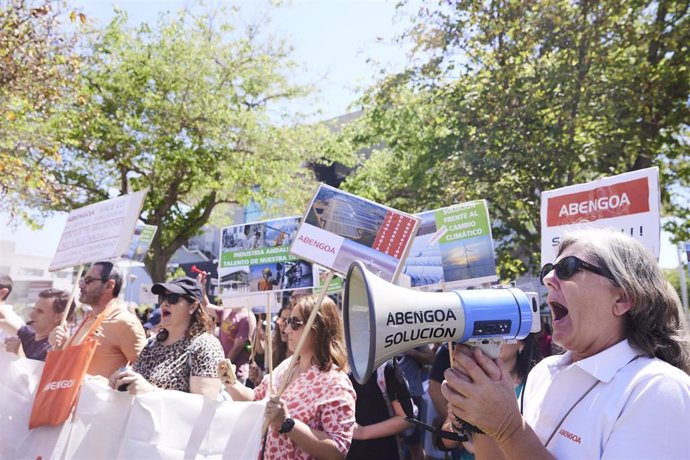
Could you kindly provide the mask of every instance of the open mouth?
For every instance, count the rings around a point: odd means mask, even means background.
[[[171,313],[170,311],[162,310],[161,313],[161,317],[163,318],[168,317],[172,314]]]
[[[559,320],[563,318],[568,315],[568,309],[564,306],[561,304],[557,302],[550,302],[549,304],[553,313],[553,316],[555,320]]]

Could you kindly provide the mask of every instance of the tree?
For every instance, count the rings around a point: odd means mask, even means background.
[[[416,64],[400,74],[389,75],[367,93],[360,103],[365,113],[353,137],[361,145],[385,145],[344,185],[353,192],[365,194],[412,212],[478,198],[489,199],[491,216],[497,221],[492,233],[498,242],[499,263],[502,279],[510,279],[539,263],[540,192],[650,166],[659,166],[662,180],[662,202],[666,213],[681,218],[667,226],[680,239],[687,237],[688,228],[681,228],[690,211],[689,201],[676,193],[690,184],[690,153],[687,142],[690,87],[690,29],[687,1],[572,1],[465,0],[440,2],[433,8],[423,5],[414,26],[405,37],[416,44]]]
[[[132,191],[147,190],[142,221],[159,227],[145,263],[154,281],[164,281],[167,261],[188,239],[198,233],[217,208],[229,203],[247,204],[252,199],[283,214],[301,212],[304,201],[313,191],[313,173],[301,166],[308,161],[319,161],[328,145],[326,127],[276,124],[269,115],[276,101],[288,101],[307,93],[308,89],[290,84],[285,76],[292,66],[287,47],[281,42],[261,40],[259,28],[254,25],[240,31],[221,19],[232,15],[194,14],[184,10],[176,15],[162,15],[155,29],[144,24],[135,29],[127,28],[125,13],[120,12],[93,44],[82,72],[78,95],[69,111],[70,133],[62,151],[62,162],[56,175],[58,182],[69,192],[61,207],[66,210]]]
[[[72,84],[81,60],[75,50],[76,32],[67,32],[59,26],[66,21],[67,13],[59,2],[51,0],[34,1],[8,0],[0,3],[0,210],[22,217],[29,224],[36,223],[27,209],[33,206],[49,206],[59,203],[63,196],[63,190],[55,180],[49,166],[60,159],[59,148],[63,105],[72,97]],[[73,10],[69,16],[74,24],[86,23],[86,16]]]

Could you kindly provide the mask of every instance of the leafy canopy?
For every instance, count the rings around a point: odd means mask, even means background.
[[[667,215],[678,217],[665,225],[680,239],[690,237],[686,223],[690,210],[687,189],[690,178],[687,122],[690,118],[690,16],[687,1],[652,1],[484,0],[426,2],[420,9],[414,25],[403,38],[415,44],[414,60],[405,72],[386,76],[361,99],[363,115],[351,138],[361,146],[381,146],[345,185],[349,190],[412,212],[479,198],[487,199],[495,222],[493,233],[498,243],[499,266],[503,279],[511,279],[539,263],[540,192],[646,167],[658,166],[661,172],[663,209]]]
[[[306,162],[323,161],[321,152],[328,144],[328,130],[320,126],[302,126],[277,119],[271,112],[278,102],[293,100],[308,93],[309,89],[291,84],[285,75],[293,66],[287,46],[279,41],[262,38],[259,27],[252,25],[240,30],[231,23],[232,13],[196,14],[185,10],[175,15],[162,15],[155,28],[144,24],[136,28],[128,28],[126,15],[120,11],[93,43],[79,82],[78,96],[68,110],[70,133],[62,151],[62,164],[57,173],[57,180],[70,193],[61,206],[66,210],[131,191],[147,190],[143,216],[144,223],[160,226],[145,262],[154,280],[163,281],[168,260],[187,240],[198,233],[216,209],[232,203],[244,205],[253,199],[283,215],[301,213],[303,204],[313,192],[314,174],[301,166]],[[331,149],[330,154],[337,158],[337,150]]]

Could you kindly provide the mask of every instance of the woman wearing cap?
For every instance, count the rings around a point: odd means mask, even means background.
[[[305,324],[315,306],[314,296],[302,296],[291,302],[291,315],[287,321],[287,333],[289,348],[294,349],[303,333],[308,335],[297,359],[297,364],[288,376],[287,373],[291,360],[285,360],[274,370],[273,377],[275,388],[280,388],[285,380],[289,383],[280,398],[268,394],[268,375],[254,391],[232,380],[233,373],[220,375],[226,388],[235,401],[260,400],[270,395],[266,407],[266,418],[270,425],[265,442],[263,459],[277,459],[344,458],[351,444],[355,420],[355,393],[347,374],[346,348],[344,344],[342,324],[337,307],[331,299],[325,298],[310,331],[305,329]]]
[[[155,284],[152,288],[152,292],[158,295],[161,315],[160,325],[161,329],[155,337],[150,339],[132,368],[125,368],[117,371],[110,377],[110,386],[123,391],[127,389],[132,395],[160,389],[175,390],[206,395],[213,399],[217,398],[220,388],[220,382],[217,376],[217,366],[224,358],[223,350],[217,338],[212,334],[214,324],[201,306],[203,292],[200,284],[192,278],[180,278],[168,283]]]

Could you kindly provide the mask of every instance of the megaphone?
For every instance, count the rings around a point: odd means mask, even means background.
[[[524,339],[531,332],[540,331],[539,304],[536,293],[527,293],[515,288],[494,288],[431,293],[400,287],[388,282],[373,274],[360,261],[354,261],[347,273],[343,312],[346,342],[350,367],[355,378],[360,384],[364,384],[378,366],[398,354],[424,344],[450,341],[466,343],[481,347],[491,358],[497,358],[500,342]]]

